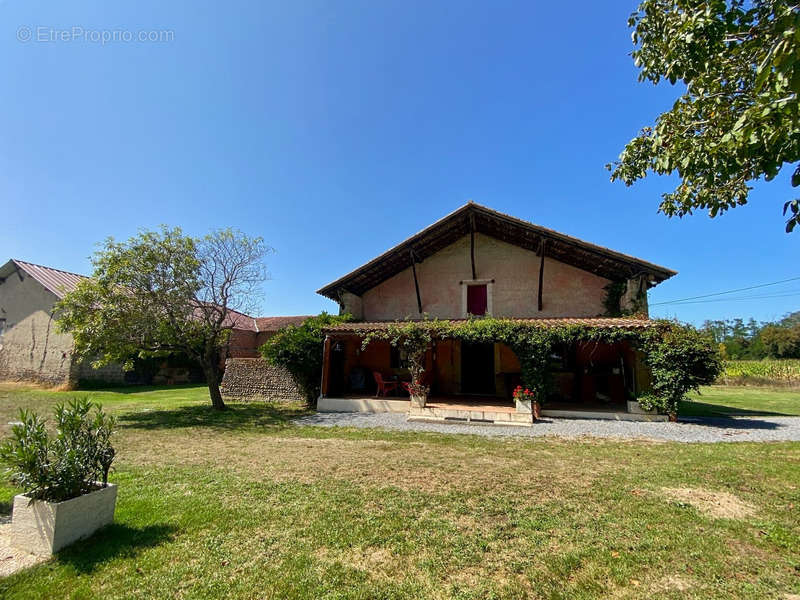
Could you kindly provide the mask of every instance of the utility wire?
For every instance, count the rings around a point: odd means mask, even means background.
[[[775,298],[779,298],[800,296],[800,292],[796,292],[792,293],[767,295],[733,298],[721,298],[689,301],[687,301],[675,304],[672,306],[681,306],[690,304],[737,301],[745,301],[766,299]]]
[[[718,296],[765,287],[776,285],[783,283],[800,280],[800,276],[774,282],[756,285],[727,291],[690,297],[682,299],[652,303],[648,306],[653,306],[678,303],[686,302],[687,301]]]

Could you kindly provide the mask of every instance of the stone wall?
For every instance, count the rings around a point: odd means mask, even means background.
[[[125,373],[120,364],[110,364],[96,369],[92,367],[91,361],[80,362],[77,368],[77,376],[78,382],[88,382],[102,384],[120,385],[126,382]]]
[[[223,397],[229,400],[301,401],[305,401],[303,394],[288,371],[283,368],[270,365],[266,360],[258,358],[229,358],[226,362],[226,367],[221,386]]]

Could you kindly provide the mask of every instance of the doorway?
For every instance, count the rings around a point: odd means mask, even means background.
[[[495,395],[495,360],[494,343],[471,343],[461,342],[461,392],[465,394],[472,394]]]
[[[334,340],[331,346],[329,379],[328,388],[328,395],[333,396],[339,396],[344,392],[345,382],[345,360],[346,356],[345,349],[345,342],[341,340]]]

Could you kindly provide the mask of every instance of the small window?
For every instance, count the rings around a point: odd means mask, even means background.
[[[488,298],[487,285],[485,284],[479,284],[477,285],[467,285],[467,312],[472,315],[479,316],[487,315]]]

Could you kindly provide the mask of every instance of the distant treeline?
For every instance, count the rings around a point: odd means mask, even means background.
[[[775,322],[758,322],[751,318],[746,322],[742,319],[736,319],[705,321],[701,329],[710,334],[719,345],[723,358],[730,360],[758,360],[766,358],[800,358],[800,311],[796,311]]]

